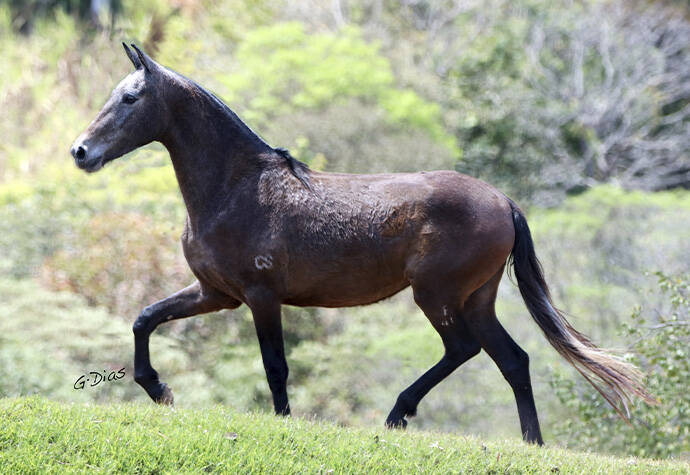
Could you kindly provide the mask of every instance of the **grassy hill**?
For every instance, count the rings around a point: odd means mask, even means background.
[[[487,443],[475,438],[429,432],[350,429],[329,424],[299,419],[282,419],[266,414],[242,414],[220,406],[202,410],[173,410],[148,404],[88,405],[64,404],[35,397],[0,400],[0,473],[47,473],[76,471],[145,473],[192,472],[262,473],[635,473],[690,473],[690,465],[684,462],[612,457],[569,451],[553,447],[543,448],[529,446],[516,439]]]

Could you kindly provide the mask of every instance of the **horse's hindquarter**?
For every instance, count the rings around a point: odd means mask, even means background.
[[[408,260],[406,274],[415,289],[445,294],[454,293],[461,303],[501,270],[512,249],[514,241],[514,230],[510,205],[506,197],[492,186],[480,180],[454,172],[436,172],[427,174],[427,180],[433,191],[425,205],[426,215],[414,253]]]
[[[420,263],[427,262],[434,266],[447,266],[452,259],[472,248],[464,242],[483,227],[485,208],[494,204],[480,202],[499,194],[489,186],[454,172],[431,172],[426,173],[375,175],[312,174],[312,191],[291,187],[289,194],[275,188],[268,194],[274,210],[273,231],[277,239],[287,240],[286,295],[284,303],[307,306],[345,306],[366,304],[388,297],[409,285],[413,274],[424,267]]]

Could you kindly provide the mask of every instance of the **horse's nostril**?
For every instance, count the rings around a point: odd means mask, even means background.
[[[82,160],[86,157],[86,150],[83,146],[79,146],[76,150],[75,154],[74,155],[76,159],[81,161]]]

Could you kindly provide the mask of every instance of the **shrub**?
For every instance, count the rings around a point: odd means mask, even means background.
[[[65,290],[85,296],[90,305],[103,305],[117,315],[135,316],[146,306],[171,294],[192,282],[193,278],[181,253],[179,240],[167,228],[163,223],[157,223],[147,216],[136,213],[117,213],[111,212],[94,216],[82,227],[76,230],[72,238],[42,265],[41,280],[50,289]]]
[[[659,406],[648,406],[638,402],[633,409],[631,424],[627,425],[618,418],[598,394],[588,388],[557,376],[551,383],[560,400],[572,410],[573,414],[558,425],[557,430],[568,445],[584,448],[596,447],[610,451],[648,457],[687,456],[690,452],[690,399],[686,396],[690,384],[690,275],[671,277],[658,273],[659,285],[668,303],[661,309],[639,309],[632,314],[630,322],[623,325],[623,330],[631,341],[627,358],[637,365],[648,375],[647,386],[660,402]]]

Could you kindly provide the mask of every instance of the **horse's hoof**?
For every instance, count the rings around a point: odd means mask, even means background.
[[[406,429],[408,423],[407,422],[404,418],[400,418],[395,420],[389,419],[387,420],[385,425],[389,429],[399,429],[403,430]]]
[[[169,387],[164,383],[162,383],[162,393],[156,401],[158,404],[170,406],[174,406],[174,399],[173,394]]]

